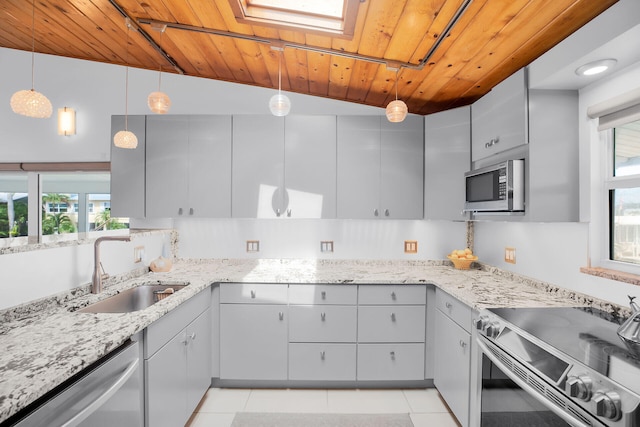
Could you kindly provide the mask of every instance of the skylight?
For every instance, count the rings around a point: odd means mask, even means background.
[[[280,27],[290,29],[301,29],[309,31],[329,33],[333,35],[353,36],[359,0],[229,0],[238,21],[253,25],[262,25]]]

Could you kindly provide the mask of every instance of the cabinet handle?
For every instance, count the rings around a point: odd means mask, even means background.
[[[322,291],[321,294],[321,298],[324,300],[326,300],[326,291]]]
[[[291,213],[292,213],[291,209],[288,209],[287,212],[287,217],[291,217]]]
[[[321,313],[321,320],[324,321],[326,320],[326,313],[322,312],[324,313]]]
[[[389,217],[390,214],[389,209],[385,209],[385,212],[384,210],[385,217]]]
[[[395,322],[396,321],[396,317],[395,313],[391,313],[391,321]]]
[[[467,343],[464,341],[462,340],[461,339],[459,343],[460,345],[463,349],[467,346]]]
[[[185,346],[187,346],[189,341],[189,338],[185,331],[184,336],[184,337],[181,341],[181,343]]]
[[[391,360],[395,360],[396,358],[396,356],[395,351],[391,351],[390,354]]]
[[[276,209],[276,213],[277,217],[280,217],[281,215],[280,209],[278,209],[280,208]]]
[[[252,299],[255,299],[256,297],[256,292],[255,290],[251,290],[250,293]]]
[[[279,312],[279,320],[281,320],[281,322],[284,318],[284,314],[283,312]]]
[[[374,216],[377,216],[375,217],[379,216],[379,214],[378,209],[374,209]]]
[[[397,299],[396,294],[397,293],[393,292],[391,294],[391,299],[395,301]]]
[[[196,333],[194,332],[192,332],[189,337],[193,342],[196,338]]]
[[[180,207],[178,210],[178,215],[182,215],[183,213],[183,208]]]
[[[321,351],[320,354],[321,360],[325,360],[325,351]]]
[[[194,214],[194,210],[195,209],[191,208],[189,210],[189,215],[193,215]]]
[[[485,148],[489,148],[499,143],[499,138],[497,135],[496,137],[491,139],[490,141],[485,144]]]
[[[449,302],[447,302],[446,301],[445,306],[447,309],[452,309],[453,305]]]

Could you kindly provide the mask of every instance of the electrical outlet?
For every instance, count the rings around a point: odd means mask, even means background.
[[[138,246],[134,247],[134,263],[141,263],[144,256],[144,246]]]
[[[259,252],[259,241],[257,240],[247,240],[246,243],[246,252]]]
[[[414,240],[407,240],[409,241],[404,241],[404,252],[407,253],[417,253],[418,251],[418,242]]]
[[[516,264],[516,249],[512,247],[505,247],[504,260],[505,262],[513,264]]]
[[[324,253],[332,253],[334,250],[334,242],[332,241],[322,241],[320,242],[321,252]]]

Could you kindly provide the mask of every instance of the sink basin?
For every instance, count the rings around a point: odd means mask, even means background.
[[[170,293],[161,293],[171,287],[176,293],[187,285],[181,284],[164,284],[162,285],[141,285],[127,290],[78,310],[78,312],[97,313],[127,313],[142,310],[171,295]]]

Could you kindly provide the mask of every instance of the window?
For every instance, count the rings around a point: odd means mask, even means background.
[[[230,0],[230,4],[238,21],[243,23],[282,27],[290,29],[302,29],[325,33],[335,36],[353,36],[355,27],[359,0]]]
[[[0,175],[0,238],[27,236],[28,232],[27,220],[28,216],[28,185],[26,173],[8,173]]]
[[[640,120],[617,126],[611,130],[612,141],[610,150],[610,171],[606,180],[606,188],[608,192],[609,208],[609,259],[615,261],[634,264],[640,264]]]

